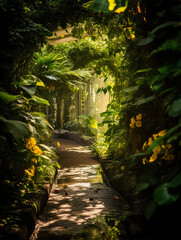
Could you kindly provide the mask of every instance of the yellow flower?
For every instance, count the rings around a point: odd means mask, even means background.
[[[116,114],[114,118],[114,120],[117,120],[118,118],[118,114]]]
[[[154,162],[157,158],[157,154],[153,153],[149,160],[149,162]]]
[[[134,124],[132,122],[129,126],[132,128],[134,128]]]
[[[147,141],[143,144],[142,151],[145,151],[147,147]]]
[[[156,139],[157,139],[158,135],[159,134],[153,134],[153,138]]]
[[[142,122],[140,121],[136,121],[136,127],[141,127],[142,126]]]
[[[32,150],[30,149],[36,145],[36,139],[32,137],[30,137],[27,141],[25,146],[27,147],[25,148]]]
[[[131,123],[133,124],[137,122],[135,120],[133,116],[131,119]]]
[[[37,160],[38,159],[34,158],[32,159],[32,163],[37,164]]]
[[[34,154],[38,156],[41,155],[42,155],[43,152],[42,151],[38,146],[35,146],[31,148],[31,150]]]
[[[115,10],[116,13],[120,13],[125,11],[127,7],[128,6],[122,6],[124,7],[120,7]]]
[[[60,142],[58,140],[57,145],[59,148],[60,146]]]
[[[147,161],[147,158],[143,158],[142,160],[144,166]]]
[[[161,147],[159,145],[157,148],[156,146],[153,150],[154,155],[155,154],[159,154],[161,150]]]
[[[165,130],[160,131],[158,134],[159,137],[161,137],[165,136],[166,132],[166,128]]]
[[[116,5],[115,0],[108,0],[109,4],[109,10],[112,11],[113,11]]]
[[[125,170],[125,166],[123,164],[121,167],[122,172],[123,171]]]
[[[139,4],[138,2],[137,8],[139,13],[141,13],[141,9]]]
[[[137,116],[136,114],[136,120],[141,120],[142,118],[142,114],[138,114]]]
[[[35,168],[33,164],[31,167],[32,168],[26,169],[25,168],[25,173],[29,174],[27,175],[30,176],[34,176],[35,172]]]
[[[153,142],[153,140],[151,136],[148,140],[148,146],[151,146]]]

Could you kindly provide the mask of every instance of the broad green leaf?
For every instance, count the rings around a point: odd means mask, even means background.
[[[99,115],[102,117],[114,116],[118,113],[114,111],[116,110],[107,110]]]
[[[181,186],[181,173],[179,173],[179,174],[175,176],[172,180],[172,182],[171,180],[168,184],[168,187],[172,188],[176,188],[180,186]]]
[[[18,86],[31,96],[34,95],[37,90],[37,86],[26,86],[20,85]]]
[[[171,106],[168,107],[168,114],[173,117],[177,117],[181,115],[181,99],[178,99],[174,101]]]
[[[33,100],[38,103],[40,104],[44,104],[50,106],[49,102],[45,99],[35,96],[32,96],[32,100]]]
[[[148,103],[154,100],[155,98],[155,96],[151,96],[149,97],[137,100],[133,105],[139,106],[140,105]]]
[[[43,117],[46,117],[44,113],[40,112],[30,112],[30,114]]]
[[[11,103],[20,98],[22,97],[19,95],[12,95],[6,92],[4,92],[0,91],[0,101],[9,104],[7,103]]]
[[[150,183],[146,182],[144,182],[139,184],[138,184],[136,188],[136,191],[140,192],[141,191],[145,190],[146,189],[150,186]]]
[[[154,34],[149,34],[147,38],[144,38],[138,41],[137,44],[138,46],[142,46],[146,45],[150,43],[154,40],[155,36]]]
[[[6,132],[7,132],[11,133],[17,142],[17,143],[21,143],[23,139],[27,134],[29,131],[28,125],[26,123],[16,120],[9,120],[0,115],[0,122],[1,120],[4,124],[4,128],[2,129]]]
[[[166,22],[158,26],[150,32],[152,33],[150,34],[153,34],[157,31],[163,28],[171,26],[176,27],[181,23],[174,21],[169,21],[171,22]]]
[[[132,87],[131,87],[123,89],[123,92],[130,93],[128,92],[133,92],[139,89],[139,86],[134,86]]]
[[[93,1],[88,2],[92,4],[90,4],[91,9],[98,12],[102,12],[109,13],[109,8],[108,10],[109,4],[107,0],[94,0],[96,1],[91,2]]]
[[[173,194],[169,192],[168,185],[169,184],[165,183],[160,186],[156,188],[153,194],[154,200],[157,204],[161,206],[164,205],[168,205],[174,203],[179,197],[179,195],[177,194]]]
[[[146,219],[149,220],[150,220],[155,212],[157,205],[154,201],[151,201],[146,207],[144,213]]]

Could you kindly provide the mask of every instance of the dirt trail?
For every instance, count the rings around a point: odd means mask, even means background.
[[[124,204],[119,195],[110,187],[103,182],[100,172],[101,171],[99,162],[92,156],[91,152],[81,145],[73,141],[65,139],[55,139],[60,142],[60,147],[57,147],[57,153],[60,157],[59,161],[62,168],[58,172],[56,180],[52,188],[48,202],[48,203],[39,219],[36,227],[38,234],[38,240],[48,240],[61,239],[65,240],[84,239],[96,240],[97,239],[106,240],[117,239],[125,239],[124,229],[121,223]],[[56,142],[53,143],[56,147]]]

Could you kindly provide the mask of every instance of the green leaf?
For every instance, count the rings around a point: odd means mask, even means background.
[[[155,34],[149,34],[148,37],[142,39],[137,42],[138,47],[139,46],[143,46],[146,45],[150,43],[154,40],[155,36]]]
[[[43,117],[46,117],[44,113],[40,112],[30,112],[30,114]]]
[[[150,32],[152,33],[150,34],[153,34],[157,31],[163,28],[171,26],[175,27],[179,26],[180,23],[175,21],[169,21],[171,22],[166,22],[158,26]]]
[[[127,88],[123,89],[123,93],[124,92],[128,93],[136,91],[140,88],[139,87],[137,84],[136,86],[134,86]]]
[[[154,100],[155,98],[155,96],[151,96],[147,98],[143,98],[136,101],[133,105],[139,106],[140,105],[148,103]]]
[[[137,185],[136,190],[137,191],[139,192],[144,190],[148,188],[150,185],[150,183],[146,182],[142,183],[141,183]]]
[[[37,87],[35,86],[26,86],[20,85],[18,86],[31,96],[34,94],[35,94],[35,93],[37,89]]]
[[[178,99],[174,101],[171,106],[168,107],[168,112],[169,116],[176,117],[180,116],[181,114],[181,99]]]
[[[118,113],[114,111],[116,110],[112,110],[111,109],[107,110],[99,115],[102,117],[114,116]]]
[[[6,92],[4,92],[0,91],[0,101],[6,103],[7,104],[11,103],[20,98],[22,97],[19,95],[12,95]]]
[[[35,96],[34,97],[33,95],[31,99],[40,104],[44,104],[50,106],[49,102],[45,99]]]
[[[149,220],[150,220],[155,212],[157,205],[154,201],[151,201],[146,207],[144,213],[146,219]]]
[[[84,115],[80,115],[76,118],[86,120],[88,119],[88,117]]]
[[[96,0],[92,2],[91,7],[92,10],[99,12],[109,13],[109,8],[108,10],[109,4],[107,0]]]
[[[180,186],[181,186],[181,173],[178,174],[172,179],[173,180],[168,183],[168,187],[172,188],[176,188]]]
[[[153,194],[154,200],[157,204],[161,206],[166,205],[168,205],[176,201],[179,197],[179,195],[177,194],[172,194],[169,192],[168,185],[169,184],[165,183],[160,186],[156,188]]]
[[[153,69],[151,68],[147,68],[145,69],[141,69],[135,72],[136,73],[140,73],[149,72]]]
[[[9,120],[0,115],[0,122],[1,120],[4,124],[4,128],[2,129],[6,132],[12,133],[11,134],[15,139],[17,143],[21,143],[24,137],[26,136],[29,131],[28,125],[26,123],[16,120]]]

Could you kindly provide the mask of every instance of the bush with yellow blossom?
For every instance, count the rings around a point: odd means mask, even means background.
[[[142,127],[142,120],[141,122],[142,118],[142,114],[141,113],[137,115],[135,116],[137,117],[132,117],[131,120],[131,122],[129,126],[132,128],[139,127],[137,128]]]
[[[43,152],[42,151],[36,144],[37,144],[36,139],[34,137],[30,137],[30,138],[26,140],[26,145],[25,143],[26,148],[30,150],[34,155],[38,156],[42,155]]]
[[[162,144],[152,149],[152,155],[148,158],[150,159],[144,158],[143,157],[142,161],[145,166],[146,162],[150,162],[150,163],[154,162],[158,159],[170,160],[174,160],[175,156],[173,153],[174,151],[174,149],[171,144],[165,144],[167,145]],[[142,151],[146,151],[153,143],[153,141],[157,139],[158,137],[162,137],[165,136],[166,132],[166,130],[163,130],[158,133],[152,135],[152,137],[148,138],[148,140],[144,143],[142,147]]]

